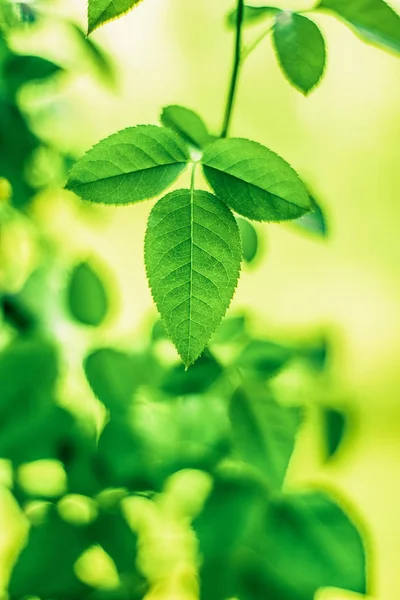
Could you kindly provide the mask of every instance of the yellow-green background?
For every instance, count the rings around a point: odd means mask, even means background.
[[[278,69],[269,38],[261,43],[245,65],[240,81],[231,134],[258,140],[283,156],[309,181],[328,216],[330,236],[324,244],[294,231],[290,226],[262,225],[257,228],[264,240],[264,255],[255,268],[243,272],[233,305],[250,310],[259,332],[299,338],[327,330],[334,339],[335,400],[346,403],[360,415],[352,441],[328,469],[319,467],[306,443],[301,442],[292,466],[291,482],[333,481],[343,495],[352,501],[367,526],[370,555],[369,574],[374,599],[395,600],[400,597],[400,280],[400,108],[400,59],[364,43],[331,16],[315,16],[326,36],[328,59],[326,74],[320,86],[306,99],[290,87]],[[214,131],[220,128],[230,69],[233,37],[225,25],[225,15],[232,6],[231,0],[146,0],[130,14],[92,34],[94,40],[106,47],[117,67],[119,84],[113,91],[91,76],[83,58],[73,53],[66,29],[57,18],[64,15],[84,24],[86,1],[59,0],[50,10],[54,17],[38,34],[15,36],[15,47],[36,50],[78,70],[64,82],[29,91],[21,98],[33,116],[39,117],[41,132],[67,149],[79,153],[104,136],[130,125],[157,122],[161,106],[178,103],[198,111]],[[38,201],[34,209],[49,234],[58,238],[67,256],[101,256],[119,290],[119,311],[112,326],[102,334],[104,339],[138,335],[153,309],[142,258],[143,237],[150,202],[130,207],[102,209],[94,222],[67,193],[55,191]],[[1,502],[0,551],[6,561],[23,525],[6,493]],[[168,501],[164,507],[164,540],[156,540],[153,559],[173,574],[171,547],[180,547],[182,533],[176,524],[168,525]],[[151,599],[181,598],[173,582],[151,593]],[[313,3],[308,0],[276,0],[276,5],[287,8],[309,8]],[[325,596],[336,600],[354,596],[333,591]],[[258,34],[253,27],[245,33],[249,40]],[[56,113],[50,109],[56,101],[62,108]],[[69,334],[61,329],[58,334],[67,340]],[[400,0],[390,3],[400,11]]]

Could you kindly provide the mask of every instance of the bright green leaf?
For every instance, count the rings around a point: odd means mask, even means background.
[[[242,341],[247,338],[248,334],[246,328],[247,326],[246,315],[239,315],[225,318],[212,337],[212,344],[228,344]]]
[[[137,367],[132,357],[125,353],[115,349],[109,348],[103,348],[94,351],[85,358],[84,365],[85,374],[94,393],[105,406],[112,411],[116,410],[121,411],[127,411],[132,399],[133,393],[138,384],[138,380]]]
[[[236,212],[252,220],[269,221],[280,221],[298,218],[311,208],[309,196],[302,181],[288,163],[272,151],[258,143],[246,139],[236,138],[220,139],[206,148],[202,161],[205,176],[218,197]]]
[[[106,291],[98,275],[88,263],[81,263],[75,267],[71,275],[67,292],[68,307],[71,314],[74,319],[83,324],[93,326],[97,326],[101,324],[105,318],[108,310],[108,299]]]
[[[363,39],[368,42],[381,46],[386,49],[400,53],[400,16],[387,4],[382,0],[321,0],[317,8],[330,10],[340,18],[345,20],[359,35]]]
[[[282,485],[294,447],[296,436],[301,420],[301,413],[297,407],[286,407],[278,404],[264,387],[255,387],[241,388],[232,396],[229,410],[232,427],[233,442],[236,453],[241,459],[258,469],[273,489],[280,489]]]
[[[242,243],[242,248],[243,258],[245,262],[249,263],[253,262],[256,257],[258,250],[258,235],[256,230],[252,224],[245,219],[239,217],[236,219],[239,227]]]
[[[89,34],[102,25],[128,12],[142,0],[88,0],[88,34]]]
[[[326,55],[324,38],[316,24],[304,16],[286,11],[281,11],[276,18],[273,31],[273,37],[275,48],[280,65],[289,82],[306,95],[319,83],[325,69]]]
[[[172,129],[184,139],[188,143],[197,148],[201,149],[216,138],[209,134],[206,126],[203,120],[193,111],[184,107],[176,105],[172,105],[163,108],[160,119],[164,126]]]
[[[185,167],[189,159],[187,148],[179,136],[169,129],[150,125],[143,125],[125,129],[102,140],[77,161],[70,173],[66,187],[85,200],[107,204],[127,204],[155,197],[172,184]]]
[[[145,258],[147,274],[154,299],[169,334],[186,366],[192,364],[202,352],[226,311],[233,295],[239,275],[241,258],[241,248],[239,232],[235,219],[227,207],[214,196],[204,191],[178,190],[167,195],[157,203],[150,214],[145,241]]]
[[[256,7],[258,6],[245,6],[244,8],[243,23],[246,25],[250,25],[254,23],[257,23],[269,17],[274,15],[279,12],[279,9],[274,7],[264,6]],[[237,17],[237,11],[235,10],[230,12],[228,16],[227,21],[229,27],[236,27]]]

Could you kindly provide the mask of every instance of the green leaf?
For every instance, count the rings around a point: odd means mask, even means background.
[[[248,554],[248,570],[242,583],[248,593],[247,597],[255,600],[260,597],[271,598],[275,600],[313,600],[317,590],[323,587],[336,587],[362,594],[366,593],[366,576],[365,553],[360,534],[352,521],[332,498],[320,491],[279,497],[269,503],[263,530],[259,529],[257,535],[260,554]]]
[[[53,395],[58,373],[58,360],[55,348],[50,342],[36,338],[16,338],[0,355],[0,422],[3,428],[12,419],[16,417],[28,419],[30,415],[34,414],[43,406],[47,406]]]
[[[127,411],[138,383],[137,365],[131,356],[118,350],[110,348],[103,348],[94,351],[85,358],[84,364],[84,368],[87,379],[94,393],[101,402],[111,411]]]
[[[272,151],[258,143],[246,139],[236,138],[218,140],[206,148],[202,161],[205,176],[218,197],[236,212],[252,220],[269,221],[279,221],[297,218],[308,211],[311,207],[309,196],[304,185],[296,173],[286,161]]]
[[[342,412],[332,408],[325,407],[321,409],[322,413],[322,424],[324,441],[327,458],[332,458],[337,451],[342,442],[347,430],[347,416]]]
[[[163,108],[160,119],[163,125],[173,130],[178,134],[189,144],[199,149],[203,148],[209,143],[216,139],[210,135],[204,122],[197,113],[184,107],[176,105],[172,105]]]
[[[326,55],[324,38],[316,24],[304,16],[286,11],[281,11],[276,18],[273,31],[273,37],[276,53],[281,67],[289,82],[306,95],[319,83],[325,69]]]
[[[150,213],[145,242],[145,258],[147,274],[154,299],[167,330],[186,367],[193,363],[203,351],[212,334],[219,324],[228,307],[234,292],[240,271],[241,251],[240,237],[236,221],[227,207],[209,192],[192,190],[173,191],[158,202]]]
[[[102,140],[86,153],[74,166],[70,172],[66,187],[84,200],[108,204],[127,204],[155,197],[172,184],[185,167],[189,159],[188,150],[179,136],[169,129],[150,125],[142,125],[125,129]]]
[[[254,227],[250,222],[245,219],[239,217],[236,219],[239,227],[242,243],[242,248],[243,260],[248,263],[253,262],[256,257],[258,250],[258,237],[257,232]]]
[[[252,376],[262,380],[268,379],[276,375],[288,362],[294,356],[295,352],[291,349],[271,341],[265,340],[252,339],[245,347],[236,359],[235,366],[245,371]]]
[[[71,275],[67,292],[68,307],[71,314],[74,319],[83,324],[93,326],[97,326],[101,324],[107,315],[108,309],[108,299],[106,291],[102,282],[97,274],[88,263],[81,263],[75,267]]]
[[[227,317],[224,319],[216,331],[212,338],[212,344],[229,344],[237,342],[243,342],[248,336],[247,329],[247,321],[245,315],[236,315],[238,316]]]
[[[243,460],[258,469],[266,478],[271,489],[277,490],[281,488],[295,444],[296,436],[301,420],[300,408],[294,407],[286,407],[277,403],[265,388],[251,387],[247,389],[239,388],[231,399],[229,412],[231,421],[234,446],[237,455]]]
[[[8,59],[4,64],[3,73],[7,87],[13,95],[23,85],[31,81],[47,79],[62,71],[61,67],[46,59],[32,55],[10,55]]]
[[[323,237],[328,237],[328,227],[327,223],[326,218],[321,208],[314,198],[311,196],[312,209],[310,212],[295,220],[293,224],[301,229]]]
[[[164,392],[173,396],[178,396],[192,394],[201,394],[208,390],[219,378],[222,374],[222,366],[210,355],[202,355],[190,369],[186,370],[182,364],[171,368],[165,375],[161,382],[160,387]]]
[[[90,539],[84,528],[74,526],[63,521],[53,505],[49,511],[43,524],[33,525],[30,530],[27,544],[21,553],[13,570],[9,585],[9,593],[11,598],[18,598],[26,596],[37,596],[45,600],[50,598],[55,599],[81,597],[89,588],[78,580],[74,572],[74,564],[79,557],[88,547]]]
[[[206,502],[202,512],[193,524],[198,541],[201,558],[200,579],[200,600],[224,600],[238,596],[237,589],[238,566],[236,562],[237,551],[253,521],[258,515],[260,508],[265,504],[266,499],[262,489],[252,481],[233,474],[221,474],[215,479],[212,491]]]
[[[138,5],[141,0],[88,0],[88,34],[89,34],[102,25],[130,11],[134,6]]]
[[[340,18],[346,21],[349,26],[365,41],[382,47],[390,51],[400,52],[400,16],[387,4],[382,0],[322,0],[316,8],[321,9],[327,9],[331,11]]]
[[[258,7],[252,6],[245,6],[244,8],[243,23],[246,25],[251,25],[259,22],[271,16],[273,16],[281,10],[275,7],[263,6]],[[228,26],[232,28],[236,28],[237,18],[237,11],[235,10],[230,12],[227,19]]]
[[[116,80],[116,74],[114,65],[111,59],[101,46],[94,42],[91,38],[87,37],[84,31],[74,23],[68,23],[80,48],[79,49],[86,55],[90,62],[98,73],[103,79],[106,84],[115,86]]]

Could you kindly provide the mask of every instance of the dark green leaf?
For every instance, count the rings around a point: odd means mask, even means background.
[[[301,180],[289,164],[276,154],[262,145],[250,140],[238,138],[220,139],[206,148],[202,161],[205,176],[218,197],[239,214],[253,220],[268,221],[279,221],[297,218],[306,212],[311,208],[309,196]]]
[[[108,309],[108,297],[104,286],[98,275],[88,263],[81,263],[75,267],[71,275],[67,292],[68,307],[71,314],[74,319],[83,324],[93,326],[97,326],[101,324],[107,315]]]
[[[142,0],[89,0],[88,5],[88,32],[89,34],[102,25],[126,13],[139,3]]]
[[[47,79],[61,71],[61,67],[46,59],[32,55],[10,55],[8,59],[5,63],[3,72],[7,88],[14,94],[23,85],[31,81]]]
[[[316,24],[304,16],[286,11],[281,11],[276,18],[273,33],[275,48],[280,65],[289,82],[306,95],[319,83],[324,71],[326,59],[325,43],[322,35]]]
[[[202,355],[190,369],[186,370],[184,366],[180,365],[173,367],[166,373],[161,382],[161,388],[165,393],[176,396],[191,394],[200,394],[209,389],[222,374],[222,368],[212,355]]]
[[[171,105],[163,108],[161,115],[161,121],[164,126],[172,129],[184,139],[187,143],[192,145],[197,148],[201,149],[216,138],[209,134],[206,126],[203,120],[193,111],[184,107],[176,105]]]
[[[140,380],[137,371],[138,367],[132,357],[125,353],[111,348],[102,348],[94,351],[85,358],[84,365],[85,373],[89,383],[94,393],[105,406],[112,411],[127,411],[131,402],[134,391]]]
[[[314,198],[311,197],[312,206],[312,210],[308,213],[297,219],[293,222],[294,225],[306,231],[319,235],[323,237],[327,237],[328,233],[328,228],[326,219],[324,214],[321,208],[317,203]]]
[[[262,597],[277,600],[313,600],[317,590],[323,587],[337,587],[363,594],[366,593],[366,575],[365,554],[360,534],[354,524],[335,501],[321,491],[301,494],[283,496],[269,503],[264,530],[258,530],[254,545],[256,552],[248,555],[248,569],[243,578],[242,584],[247,593],[245,597],[254,600]]]
[[[277,403],[263,386],[262,388],[255,387],[246,389],[240,388],[232,397],[229,410],[235,451],[240,458],[258,469],[266,478],[271,488],[276,489],[281,488],[294,447],[296,436],[301,420],[300,410],[296,407],[286,407]]]
[[[235,561],[236,548],[240,545],[254,519],[258,515],[259,509],[266,501],[262,490],[254,483],[243,478],[232,475],[218,476],[214,483],[214,487],[200,515],[193,524],[199,543],[199,549],[202,562],[200,572],[201,600],[225,600],[236,595],[236,585],[237,571]]]
[[[266,6],[245,6],[244,8],[243,23],[246,25],[250,25],[254,23],[257,23],[271,16],[273,16],[280,11],[278,8]],[[237,11],[235,10],[230,12],[227,18],[228,26],[233,28],[236,27],[237,17]]]
[[[343,440],[346,433],[347,423],[346,415],[342,412],[332,408],[322,408],[322,420],[324,443],[325,445],[327,458],[331,458],[337,451]]]
[[[150,214],[145,241],[145,259],[148,277],[152,293],[167,330],[187,368],[198,358],[226,311],[234,292],[240,271],[241,251],[240,237],[236,221],[227,207],[214,196],[204,191],[179,190],[169,194],[157,203]]]
[[[254,227],[250,222],[243,218],[237,217],[237,222],[239,227],[242,243],[242,248],[243,258],[245,262],[249,263],[253,262],[256,257],[258,249],[258,237],[257,232]]]
[[[20,418],[23,416],[27,419],[29,415],[35,414],[42,406],[46,406],[53,394],[58,372],[58,362],[55,347],[46,340],[31,338],[16,338],[0,355],[0,420],[3,428],[10,419],[16,417]]]
[[[366,41],[380,46],[391,51],[400,52],[400,16],[387,4],[382,0],[322,0],[316,8],[326,9],[330,10],[340,18],[344,19],[356,32],[360,37]]]
[[[81,597],[88,587],[78,580],[74,572],[74,564],[79,557],[88,547],[90,540],[85,529],[71,525],[62,520],[54,507],[51,507],[43,524],[31,526],[27,544],[20,554],[11,576],[9,587],[10,598],[18,598],[26,596],[37,596],[44,600],[65,600],[76,597]]]
[[[270,341],[253,339],[246,346],[236,360],[236,366],[261,379],[268,379],[278,373],[288,362],[294,355],[295,351],[291,349]]]
[[[107,204],[127,204],[155,197],[172,184],[185,167],[189,159],[187,148],[179,136],[169,129],[150,125],[134,126],[116,133],[98,143],[79,160],[71,170],[66,187],[85,200]]]

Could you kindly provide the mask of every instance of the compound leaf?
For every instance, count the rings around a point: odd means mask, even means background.
[[[155,206],[150,214],[145,241],[145,258],[148,279],[154,299],[167,330],[187,368],[199,356],[223,317],[233,295],[239,275],[241,258],[241,245],[239,231],[233,215],[224,204],[209,192],[193,190],[177,190],[162,198]]]
[[[236,212],[252,220],[269,221],[278,221],[294,219],[309,211],[311,207],[309,196],[303,183],[289,164],[279,156],[259,143],[241,138],[220,139],[206,148],[202,161],[204,173],[206,178],[218,197]]]
[[[163,108],[160,119],[163,125],[170,128],[180,135],[186,142],[197,148],[201,149],[216,138],[210,135],[204,122],[197,113],[187,108],[176,105],[171,105]]]
[[[96,326],[100,325],[107,315],[108,307],[108,299],[106,291],[101,280],[98,275],[88,263],[80,263],[74,269],[71,276],[68,288],[67,297],[69,310],[74,319],[80,323],[92,326]]]
[[[126,13],[139,3],[142,0],[89,0],[88,5],[88,34],[89,34],[102,25]]]
[[[277,15],[274,26],[273,37],[276,53],[281,67],[289,82],[303,93],[308,94],[319,82],[325,69],[326,55],[324,38],[316,24],[307,18],[298,14],[287,11],[282,11]]]
[[[391,51],[400,52],[400,16],[387,4],[382,0],[321,0],[317,8],[330,10],[340,18],[346,21],[358,34],[361,38],[370,43],[375,44]]]
[[[150,125],[143,125],[125,129],[102,140],[79,159],[70,172],[66,187],[84,200],[107,204],[127,204],[155,197],[172,184],[185,167],[189,158],[187,148],[179,136],[169,129]]]

